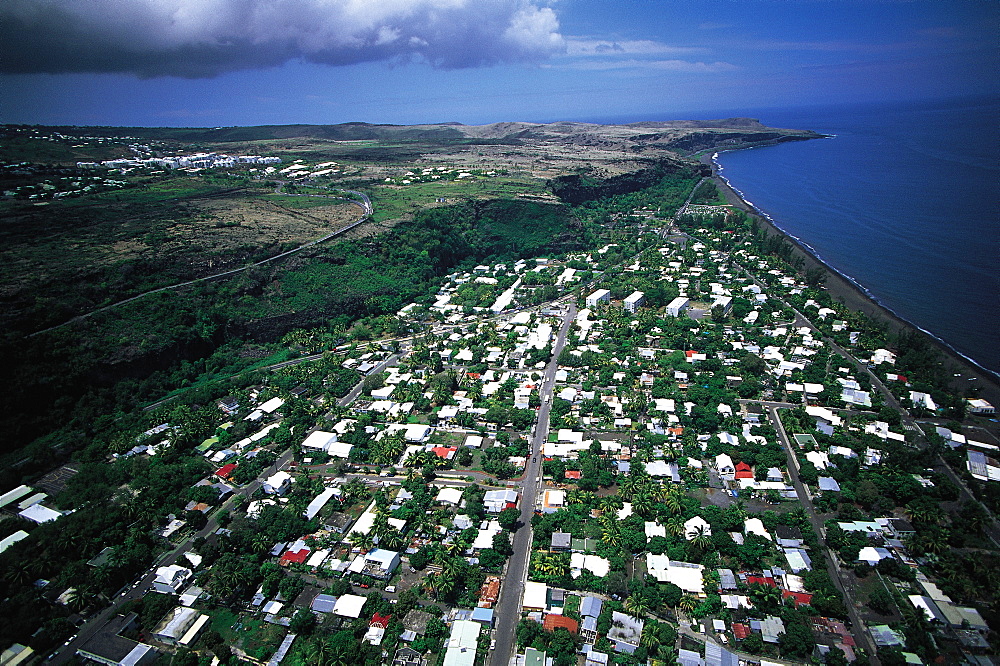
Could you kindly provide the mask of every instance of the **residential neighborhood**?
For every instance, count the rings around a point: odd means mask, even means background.
[[[726,211],[702,206],[667,233],[622,236],[592,251],[479,266],[447,275],[434,299],[405,306],[396,316],[405,335],[317,350],[308,333],[288,338],[305,360],[275,368],[262,381],[224,386],[204,404],[154,410],[144,430],[122,438],[114,451],[2,493],[4,551],[19,558],[14,577],[39,589],[45,602],[63,606],[78,633],[51,652],[54,665],[82,659],[104,664],[253,662],[259,664],[379,663],[406,666],[678,664],[925,663],[922,655],[945,652],[951,663],[991,664],[998,582],[997,531],[981,488],[1000,479],[996,441],[988,431],[964,426],[964,416],[993,414],[985,400],[955,401],[928,391],[864,319],[831,301],[752,237],[738,243]],[[89,559],[56,580],[34,579],[32,541],[65,528]],[[148,535],[108,540],[76,520],[94,502],[117,507]],[[88,491],[88,482],[115,489],[111,498]],[[31,647],[10,646],[13,664]]]

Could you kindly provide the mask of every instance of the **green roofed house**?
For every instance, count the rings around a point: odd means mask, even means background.
[[[545,666],[546,660],[546,652],[540,651],[532,647],[527,647],[525,650],[525,657],[524,666]]]
[[[211,449],[219,440],[219,438],[215,436],[212,436],[203,441],[201,444],[196,447],[196,450],[203,453]]]

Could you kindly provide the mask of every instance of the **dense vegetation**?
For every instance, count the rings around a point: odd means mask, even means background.
[[[48,451],[53,445],[75,449],[92,434],[100,416],[130,409],[139,401],[153,399],[206,373],[217,375],[230,374],[276,352],[269,345],[294,328],[319,328],[331,333],[331,342],[385,332],[396,333],[394,313],[409,301],[426,299],[441,276],[458,265],[473,265],[484,260],[513,259],[580,248],[583,231],[564,206],[513,201],[478,202],[427,210],[380,236],[324,246],[285,262],[249,270],[233,278],[154,295],[95,316],[83,322],[36,337],[9,336],[3,343],[5,385],[13,389],[2,410],[7,452],[16,450],[45,432],[59,429],[59,433],[37,444],[25,468],[4,467],[11,482],[52,462]]]

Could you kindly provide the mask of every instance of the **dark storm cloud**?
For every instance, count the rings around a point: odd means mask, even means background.
[[[0,3],[0,73],[117,72],[142,76],[210,77],[229,71],[276,66],[293,59],[332,65],[347,65],[361,62],[422,60],[442,68],[467,68],[504,62],[535,61],[566,49],[554,11],[525,0],[5,0]]]

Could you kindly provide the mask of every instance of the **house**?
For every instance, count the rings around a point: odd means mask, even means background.
[[[367,599],[362,596],[350,594],[345,594],[338,598],[333,610],[333,614],[343,617],[356,618],[360,617],[361,611]]]
[[[775,527],[774,533],[777,544],[782,547],[795,548],[799,548],[804,545],[804,541],[802,533],[798,527],[783,525],[779,525]]]
[[[995,409],[993,405],[987,401],[982,399],[967,399],[967,405],[968,403],[967,412],[974,414],[995,414]]]
[[[23,663],[30,660],[35,651],[31,648],[19,643],[14,643],[0,654],[0,666],[19,666]]]
[[[581,600],[579,612],[582,617],[590,617],[597,618],[600,616],[603,606],[603,602],[600,598],[591,596],[584,596]]]
[[[282,471],[278,471],[263,482],[261,488],[265,494],[272,494],[282,496],[286,494],[292,483],[293,479],[291,475],[287,472]]]
[[[534,611],[541,611],[545,609],[547,600],[547,585],[543,583],[532,581],[526,581],[522,601],[522,609],[529,612]]]
[[[381,580],[387,580],[400,564],[400,553],[379,548],[375,548],[362,555],[358,555],[348,568],[348,572],[366,575]]]
[[[159,641],[173,645],[178,644],[192,626],[200,619],[201,613],[194,609],[179,606],[169,611],[153,630],[152,635]]]
[[[175,564],[157,568],[155,577],[153,581],[153,591],[165,594],[178,594],[181,589],[194,574],[190,569]]]
[[[550,613],[545,615],[543,623],[543,628],[547,631],[552,632],[559,628],[563,628],[575,635],[579,633],[579,623],[575,620],[567,616],[560,614]]]
[[[690,541],[702,534],[710,537],[712,533],[711,527],[707,521],[700,516],[695,516],[684,523],[684,536],[686,540]]]
[[[720,454],[716,456],[715,461],[716,468],[721,478],[725,480],[733,480],[735,473],[735,466],[731,457],[727,454]]]
[[[492,630],[494,619],[494,609],[481,606],[478,606],[472,610],[471,618],[473,622],[477,622]]]
[[[484,496],[483,501],[484,506],[487,512],[492,513],[498,513],[508,508],[516,508],[518,500],[518,494],[516,490],[510,489],[504,489],[502,490],[495,490],[487,491]]]
[[[613,644],[616,652],[621,652],[632,654],[640,646],[640,639],[644,625],[643,621],[626,614],[616,611],[612,611],[612,625],[607,635],[608,640]]]
[[[704,593],[703,565],[670,560],[668,556],[655,554],[646,552],[646,558],[647,572],[660,582],[667,582],[675,584],[684,591],[699,595]]]
[[[601,304],[606,304],[610,302],[610,291],[606,289],[600,289],[587,296],[585,301],[587,307],[595,307]]]
[[[110,619],[89,639],[77,650],[77,655],[106,666],[140,666],[155,661],[159,654],[152,646],[125,638],[121,634],[134,629],[137,613],[132,613],[127,616],[118,616]]]
[[[754,479],[753,469],[747,464],[743,462],[736,463],[734,474],[734,479],[738,480],[741,479]]]
[[[445,644],[445,655],[441,666],[474,666],[475,658],[478,645],[478,639],[482,629],[482,624],[468,620],[454,620],[450,635]]]
[[[818,477],[818,486],[820,491],[829,492],[840,492],[840,487],[838,482],[833,477]]]
[[[236,463],[229,463],[216,470],[215,476],[224,481],[228,479],[238,466]]]
[[[570,533],[558,532],[554,532],[551,537],[550,546],[550,552],[568,552],[571,548],[571,540],[572,536]]]

